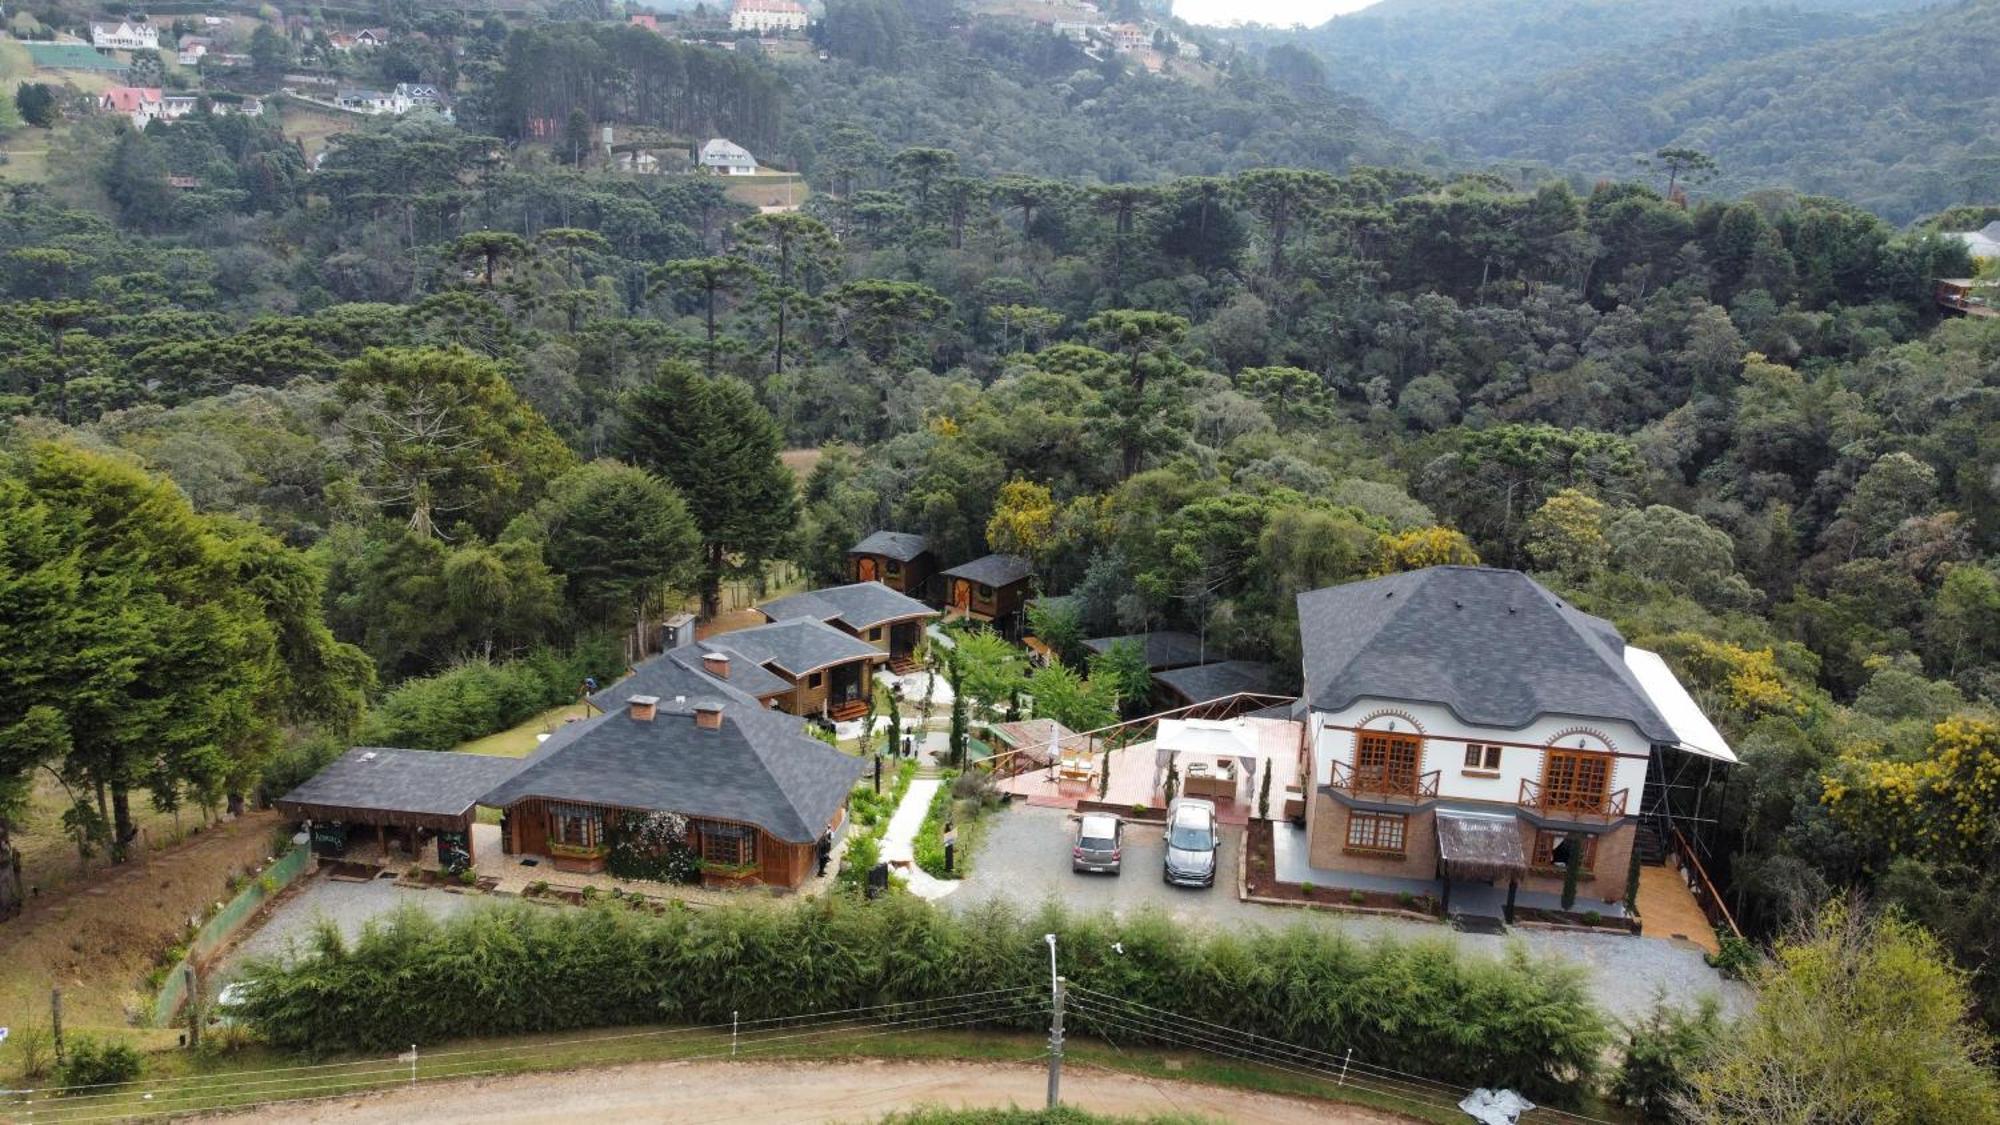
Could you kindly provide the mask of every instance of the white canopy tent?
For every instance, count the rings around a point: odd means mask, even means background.
[[[1182,719],[1164,719],[1159,722],[1155,740],[1156,759],[1153,785],[1156,792],[1163,784],[1167,773],[1177,755],[1185,753],[1207,761],[1233,759],[1241,766],[1237,774],[1239,786],[1242,778],[1256,776],[1260,762],[1274,756],[1255,724],[1260,720],[1237,718],[1228,720]]]

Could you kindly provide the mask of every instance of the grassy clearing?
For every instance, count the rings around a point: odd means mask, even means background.
[[[570,720],[586,718],[595,712],[582,701],[562,705],[536,715],[512,728],[463,743],[454,748],[458,752],[515,758],[524,757],[539,746],[539,735],[551,733]]]
[[[1045,1058],[1045,1041],[1040,1034],[925,1029],[894,1033],[865,1026],[849,1031],[786,1039],[783,1032],[743,1037],[732,1053],[730,1031],[681,1028],[626,1029],[589,1034],[468,1039],[420,1049],[414,1068],[406,1059],[344,1056],[310,1064],[254,1046],[221,1056],[166,1049],[149,1057],[146,1080],[109,1091],[34,1103],[36,1122],[78,1121],[131,1113],[165,1114],[228,1109],[283,1099],[336,1097],[406,1086],[414,1077],[427,1081],[594,1068],[645,1062],[739,1058],[750,1060],[959,1060],[1030,1064]],[[1463,1115],[1440,1104],[1423,1104],[1357,1087],[1195,1053],[1120,1046],[1074,1034],[1066,1042],[1066,1065],[1370,1107],[1441,1125],[1463,1121]]]
[[[317,112],[279,98],[276,102],[279,112],[281,128],[285,137],[301,142],[307,159],[311,160],[326,148],[331,137],[356,131],[363,125],[361,119],[338,116],[327,112]]]

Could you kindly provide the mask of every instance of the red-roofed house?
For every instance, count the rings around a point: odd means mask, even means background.
[[[148,121],[164,115],[165,103],[161,88],[121,86],[108,88],[100,97],[99,106],[101,111],[125,114],[136,128],[143,128]]]

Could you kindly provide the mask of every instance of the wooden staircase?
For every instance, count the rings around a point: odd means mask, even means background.
[[[865,716],[868,710],[868,703],[864,700],[853,700],[848,702],[829,706],[828,715],[834,722],[847,722],[860,719]]]
[[[886,665],[895,676],[906,676],[921,670],[922,665],[909,654],[890,656]]]

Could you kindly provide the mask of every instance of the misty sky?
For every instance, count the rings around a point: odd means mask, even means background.
[[[1333,16],[1363,8],[1372,0],[1176,0],[1173,11],[1177,17],[1199,24],[1225,24],[1235,22],[1258,22],[1283,26],[1293,24],[1316,25]]]

